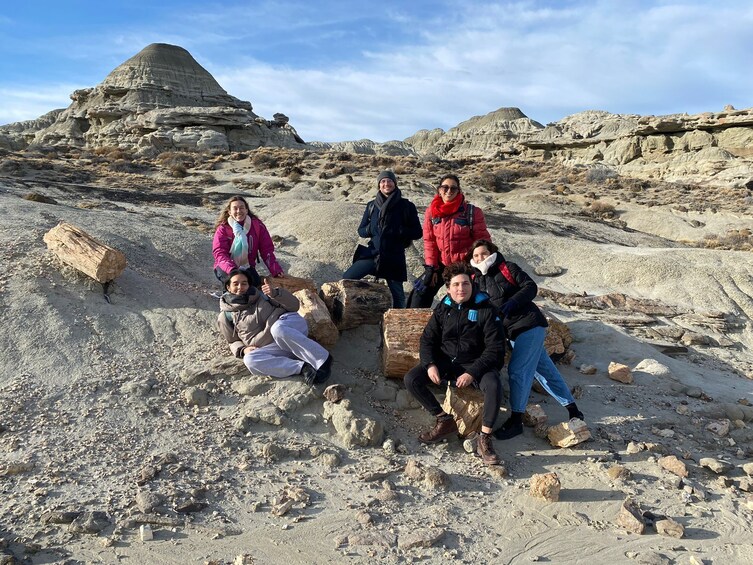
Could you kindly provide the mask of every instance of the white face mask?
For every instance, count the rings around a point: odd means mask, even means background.
[[[497,259],[498,254],[495,252],[487,257],[486,259],[479,263],[477,263],[471,258],[470,265],[480,271],[482,275],[486,275],[491,266],[494,264]]]

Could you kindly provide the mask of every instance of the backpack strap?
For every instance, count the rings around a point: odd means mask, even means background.
[[[510,284],[516,287],[518,286],[507,265],[504,261],[499,267],[500,272]]]

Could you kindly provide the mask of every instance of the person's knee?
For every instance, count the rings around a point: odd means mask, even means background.
[[[414,390],[419,387],[422,380],[422,369],[423,369],[420,365],[411,369],[404,377],[404,384],[408,390]]]

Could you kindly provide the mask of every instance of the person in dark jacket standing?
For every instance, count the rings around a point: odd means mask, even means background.
[[[505,334],[499,315],[486,294],[475,290],[471,281],[472,270],[468,265],[458,262],[447,267],[443,275],[449,292],[437,305],[420,339],[420,363],[406,374],[404,380],[407,389],[429,413],[437,418],[433,428],[419,435],[418,439],[425,443],[432,443],[458,432],[457,424],[451,415],[445,413],[436,398],[428,388],[429,383],[439,385],[449,382],[460,388],[471,386],[478,387],[484,394],[484,401],[481,432],[476,447],[476,452],[487,465],[499,464],[499,459],[494,450],[491,439],[491,434],[501,403],[501,386],[499,373],[504,361]]]
[[[534,377],[547,392],[568,410],[569,417],[584,419],[566,383],[544,348],[544,342],[548,322],[538,307],[532,302],[539,290],[534,280],[515,263],[507,261],[491,241],[482,239],[474,242],[466,258],[475,271],[474,281],[481,291],[485,292],[503,315],[503,323],[507,336],[514,345],[508,365],[510,392],[511,416],[494,434],[499,439],[508,439],[523,433],[522,417],[525,411]]]
[[[491,239],[482,210],[467,201],[461,189],[459,178],[453,174],[445,174],[440,178],[436,194],[426,211],[422,228],[423,233],[425,272],[416,279],[408,304],[408,308],[431,308],[434,297],[443,285],[442,273],[445,267],[454,262],[463,261],[473,241],[480,238]]]
[[[413,241],[422,238],[422,230],[415,205],[403,197],[397,185],[397,179],[393,171],[384,171],[377,176],[378,191],[375,199],[368,203],[358,229],[358,236],[371,239],[367,246],[359,245],[353,259],[353,264],[342,276],[346,279],[361,279],[368,274],[385,279],[392,295],[394,308],[405,308],[405,298],[403,284],[407,279],[405,250]]]

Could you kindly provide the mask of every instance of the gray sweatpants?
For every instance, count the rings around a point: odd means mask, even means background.
[[[255,375],[267,375],[279,378],[300,374],[305,361],[317,369],[325,362],[329,354],[326,349],[316,342],[307,337],[308,333],[308,327],[306,321],[297,313],[289,312],[282,315],[271,327],[271,333],[274,343],[264,346],[246,354],[243,359],[245,364],[251,373]]]

